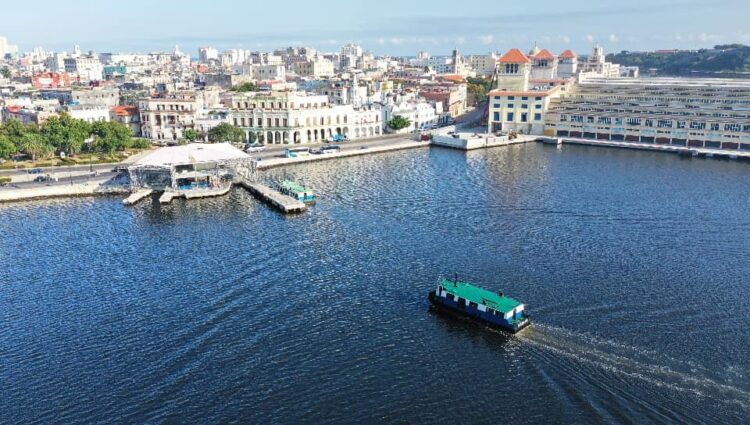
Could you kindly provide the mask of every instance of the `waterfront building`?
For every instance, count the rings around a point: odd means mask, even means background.
[[[750,80],[687,78],[608,78],[582,74],[577,87],[552,102],[548,114],[545,133],[559,137],[583,138],[597,140],[631,142],[719,149],[735,149],[750,150]]]
[[[197,142],[185,145],[160,148],[144,156],[128,168],[131,184],[133,191],[141,189],[166,190],[184,194],[199,190],[223,190],[231,186],[236,167],[247,166],[250,160],[249,156],[229,143],[201,144]]]
[[[498,84],[488,95],[488,132],[514,131],[526,134],[544,134],[545,115],[551,100],[561,95],[572,84],[573,80],[555,78],[531,79],[533,60],[517,49],[511,49],[497,61],[496,79]],[[547,73],[555,68],[549,64],[551,55],[544,54],[537,63],[541,66],[540,76],[555,76]],[[539,51],[535,55],[543,52]]]
[[[331,139],[336,135],[343,135],[350,139],[357,139],[376,136],[382,134],[381,110],[374,106],[355,108],[352,104],[340,105],[332,105],[327,95],[316,95],[300,92],[283,91],[267,93],[238,93],[225,100],[231,110],[233,124],[245,130],[248,141],[270,144],[296,144],[313,143]]]

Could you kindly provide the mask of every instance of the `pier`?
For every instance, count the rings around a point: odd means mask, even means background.
[[[141,189],[129,195],[127,198],[122,201],[125,206],[131,206],[135,204],[145,198],[149,196],[154,192],[150,189]]]
[[[292,198],[277,191],[266,185],[256,182],[252,182],[246,179],[242,179],[239,184],[261,200],[273,206],[286,214],[291,214],[304,212],[308,207],[302,202]]]

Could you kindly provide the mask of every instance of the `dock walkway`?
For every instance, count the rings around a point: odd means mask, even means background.
[[[304,203],[281,193],[263,184],[256,182],[252,182],[246,179],[242,179],[239,184],[246,189],[262,200],[272,205],[285,214],[300,213],[305,211],[307,207]]]

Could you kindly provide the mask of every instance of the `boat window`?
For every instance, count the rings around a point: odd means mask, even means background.
[[[466,304],[465,303],[465,300],[463,298],[459,297],[458,296],[457,302],[462,305]]]
[[[473,308],[477,308],[478,306],[479,305],[475,302],[471,302],[470,301],[469,306]]]
[[[491,308],[487,308],[487,313],[490,314],[495,315],[497,313],[496,310],[495,310]]]
[[[447,299],[451,300],[452,301],[453,301],[455,297],[454,298],[454,294],[450,293],[447,294]]]

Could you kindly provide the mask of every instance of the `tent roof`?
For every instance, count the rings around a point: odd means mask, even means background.
[[[160,148],[145,156],[136,162],[133,166],[151,166],[156,167],[163,166],[165,167],[177,165],[201,163],[206,162],[217,162],[250,159],[249,155],[236,148],[229,143],[206,144],[193,143],[185,145]]]

